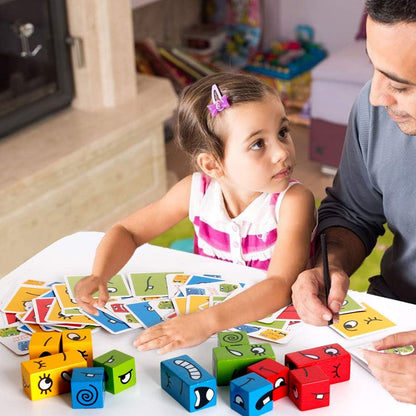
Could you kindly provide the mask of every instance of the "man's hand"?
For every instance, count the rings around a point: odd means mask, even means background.
[[[323,271],[322,266],[307,270],[300,274],[292,287],[292,300],[297,312],[303,321],[307,323],[319,326],[327,325],[330,319],[338,320],[338,315],[348,290],[349,284],[349,279],[346,273],[337,268],[330,267],[331,288],[328,299],[328,307],[326,306],[325,291],[323,280]]]
[[[384,388],[398,401],[416,404],[416,352],[403,356],[391,353],[383,353],[366,350],[364,350],[363,355],[372,373],[379,381]],[[409,345],[413,345],[416,351],[416,331],[410,331],[408,332],[403,332],[391,335],[373,344],[374,348],[378,351],[393,348]]]

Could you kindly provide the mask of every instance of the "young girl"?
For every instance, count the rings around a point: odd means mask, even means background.
[[[314,198],[311,192],[291,178],[295,164],[295,152],[286,114],[277,92],[254,77],[239,74],[221,73],[203,78],[185,89],[181,97],[178,112],[177,138],[181,147],[190,155],[198,172],[183,179],[169,190],[165,196],[117,223],[106,233],[98,247],[91,275],[81,280],[75,288],[76,299],[80,307],[91,313],[97,313],[95,306],[104,306],[108,298],[107,283],[124,265],[138,247],[166,231],[188,215],[195,227],[195,253],[267,270],[267,278],[228,300],[204,311],[179,316],[145,330],[135,341],[135,346],[142,351],[157,348],[162,353],[199,344],[215,333],[252,321],[260,319],[290,303],[291,299],[291,287],[299,273],[307,267],[316,223]],[[99,300],[92,299],[92,294],[99,290]]]

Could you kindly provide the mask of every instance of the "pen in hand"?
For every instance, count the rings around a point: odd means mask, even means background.
[[[326,237],[324,233],[323,232],[320,236],[321,248],[322,259],[323,265],[323,274],[324,278],[325,294],[326,305],[328,308],[328,299],[331,286],[330,273],[329,275],[328,258],[326,241]],[[328,321],[328,325],[332,325],[333,324],[333,320],[332,318]]]

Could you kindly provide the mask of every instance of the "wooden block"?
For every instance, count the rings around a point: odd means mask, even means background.
[[[190,412],[195,411],[216,405],[216,380],[210,373],[193,360],[187,355],[183,355],[171,359],[162,361],[160,366],[161,376],[161,387]]]
[[[238,345],[233,346],[217,347],[213,348],[213,373],[217,380],[217,385],[228,385],[231,380],[245,374],[246,370],[248,366],[266,358],[270,358],[275,359],[275,354],[270,344],[266,343],[260,344]]]
[[[285,365],[291,369],[300,368],[317,365],[323,370],[328,377],[331,384],[337,383],[349,380],[350,376],[351,356],[345,349],[336,343],[313,348],[285,354]]]
[[[263,377],[267,380],[272,383],[273,387],[273,401],[277,400],[283,397],[287,396],[288,392],[289,379],[289,368],[272,359],[268,358],[251,365],[247,368],[247,372],[249,373],[253,372]]]
[[[103,367],[88,367],[86,368],[75,368],[72,373],[71,382],[71,391],[72,407],[76,409],[91,408],[104,408],[105,380],[105,373]]]
[[[116,394],[136,384],[136,379],[135,358],[117,350],[112,350],[94,359],[93,360],[94,367],[103,367],[106,375],[106,391]]]
[[[328,377],[319,366],[309,366],[289,371],[289,397],[296,405],[301,410],[308,410],[328,406],[330,402],[330,383]]]
[[[237,345],[249,345],[250,343],[246,332],[242,331],[224,331],[217,334],[218,338],[218,346],[221,347]]]
[[[72,330],[64,330],[62,333],[62,351],[70,351],[75,350],[82,354],[87,363],[88,368],[93,366],[93,351],[91,329],[79,329],[75,330],[71,329]]]
[[[273,402],[272,398],[273,390],[273,384],[266,380],[266,379],[255,373],[250,373],[237,378],[230,382],[230,404],[231,408],[242,415],[251,416],[263,414],[272,410],[273,410]]]
[[[29,345],[29,355],[30,359],[33,359],[47,356],[57,354],[61,352],[61,333],[57,332],[47,331],[49,332],[37,332],[31,335],[31,339]]]
[[[23,388],[25,392],[31,400],[36,400],[61,394],[70,391],[70,384],[72,369],[79,367],[86,367],[86,362],[80,353],[73,351],[56,354],[25,361],[21,363],[21,369]]]

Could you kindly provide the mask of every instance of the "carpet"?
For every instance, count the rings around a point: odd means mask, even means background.
[[[385,227],[386,231],[384,235],[379,237],[376,245],[372,253],[368,256],[360,267],[351,277],[350,282],[350,288],[353,290],[365,292],[367,289],[369,284],[368,279],[369,278],[380,273],[380,262],[383,254],[387,247],[391,246],[393,239],[393,235],[389,229]],[[193,253],[193,224],[186,218],[166,232],[149,243],[156,245]]]

